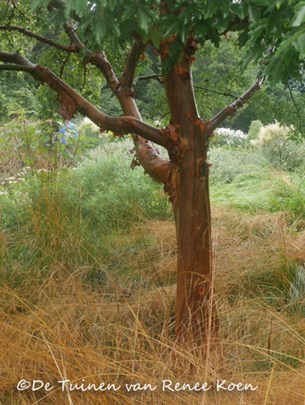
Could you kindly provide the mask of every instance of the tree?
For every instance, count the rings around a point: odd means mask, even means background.
[[[290,73],[297,77],[301,74],[301,61],[304,56],[304,2],[279,0],[270,5],[268,0],[217,0],[213,1],[197,0],[146,0],[127,2],[123,0],[44,0],[28,1],[8,0],[1,10],[1,36],[0,70],[20,71],[28,73],[39,82],[48,86],[57,93],[60,104],[60,113],[68,120],[77,111],[88,117],[101,128],[120,134],[132,134],[138,161],[152,178],[163,184],[172,204],[176,226],[178,258],[177,264],[176,333],[181,342],[203,342],[216,325],[212,302],[212,286],[213,282],[212,261],[211,222],[208,181],[210,165],[207,160],[208,142],[215,128],[244,105],[261,86],[266,75],[274,79],[287,78]],[[204,47],[208,40],[218,47],[221,38],[231,31],[237,31],[240,43],[249,46],[249,55],[262,61],[258,71],[258,79],[241,96],[210,118],[198,116],[192,78],[192,66],[198,47]],[[134,89],[135,76],[139,66],[149,53],[158,59],[161,68],[158,76],[164,87],[170,119],[168,125],[163,130],[144,122],[138,109]],[[110,116],[91,102],[72,86],[55,73],[59,63],[64,65],[69,57],[82,61],[85,69],[92,64],[104,77],[109,87],[121,106],[123,116]],[[163,147],[168,151],[169,160],[161,158],[156,145]],[[52,59],[42,56],[51,48],[57,50]],[[39,51],[33,51],[34,40],[41,44]],[[120,77],[115,73],[121,69]]]

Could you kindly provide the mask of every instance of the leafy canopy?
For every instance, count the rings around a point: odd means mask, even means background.
[[[169,63],[178,57],[183,45],[187,42],[190,35],[202,44],[209,39],[218,47],[222,35],[228,31],[233,30],[239,32],[239,40],[241,45],[247,45],[248,51],[248,57],[244,64],[252,59],[261,62],[261,74],[267,75],[273,80],[281,80],[286,81],[292,77],[301,79],[304,71],[305,47],[305,1],[295,0],[194,0],[190,1],[180,0],[135,0],[127,2],[126,0],[58,0],[54,1],[46,0],[37,0],[32,3],[32,11],[42,6],[53,4],[63,6],[54,9],[49,18],[54,22],[62,24],[68,17],[78,21],[87,41],[95,40],[98,46],[106,43],[118,48],[124,47],[136,37],[141,37],[146,41],[150,41],[158,49],[161,40],[174,36],[174,42],[171,48]]]

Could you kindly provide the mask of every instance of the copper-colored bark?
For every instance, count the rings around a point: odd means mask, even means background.
[[[176,167],[175,174],[168,187],[175,215],[178,254],[176,310],[176,330],[177,336],[180,341],[203,343],[209,331],[209,320],[211,304],[212,271],[211,256],[211,223],[209,193],[208,189],[209,167],[207,160],[207,129],[198,114],[194,97],[192,82],[191,66],[192,58],[186,53],[183,58],[174,65],[164,79],[165,87],[171,115],[171,124],[179,138],[177,148],[184,152],[176,154],[174,158]],[[165,56],[167,51],[162,51]]]

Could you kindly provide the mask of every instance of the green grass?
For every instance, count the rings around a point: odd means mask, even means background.
[[[298,221],[304,221],[305,217],[305,180],[301,169],[294,172],[286,172],[282,170],[277,170],[264,159],[258,156],[256,152],[237,150],[221,150],[218,148],[211,151],[211,161],[217,159],[211,170],[211,195],[212,203],[223,206],[236,208],[236,209],[254,214],[266,212],[285,212],[291,222]]]

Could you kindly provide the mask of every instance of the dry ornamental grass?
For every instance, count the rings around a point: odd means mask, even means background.
[[[52,270],[42,282],[33,269],[29,277],[16,286],[3,285],[1,292],[0,342],[1,348],[1,404],[126,404],[149,403],[158,404],[259,405],[304,404],[304,319],[301,315],[303,300],[302,294],[292,301],[291,287],[296,278],[290,275],[290,270],[301,272],[304,261],[304,233],[290,234],[282,214],[268,214],[252,216],[215,207],[214,212],[215,270],[215,296],[221,328],[217,341],[213,342],[206,358],[177,346],[173,331],[175,288],[175,237],[173,224],[167,221],[148,222],[132,229],[128,237],[131,248],[124,251],[124,262],[133,266],[133,273],[126,274],[119,271],[105,272],[104,288],[93,289],[83,281],[88,268],[80,265],[72,270],[65,268],[65,264],[54,261]],[[18,391],[15,386],[20,379],[49,381],[52,390]],[[91,383],[113,384],[117,388],[101,391],[61,390],[60,380],[69,380],[74,388],[76,384],[84,389]],[[132,250],[133,242],[149,235],[150,243],[136,256]],[[240,391],[230,383],[252,384],[256,390],[244,389]],[[120,240],[117,239],[117,249],[112,252],[120,264]],[[129,393],[126,384],[139,383],[134,387],[144,389]],[[23,269],[13,264],[11,270],[17,276]],[[206,392],[199,389],[205,381],[212,388]],[[103,258],[95,257],[96,263],[103,268]],[[200,382],[198,392],[194,390],[195,382]],[[234,387],[231,393],[222,387]],[[181,383],[176,390],[173,385],[177,382]],[[217,393],[217,379],[221,387]],[[191,384],[183,390],[183,383]]]

